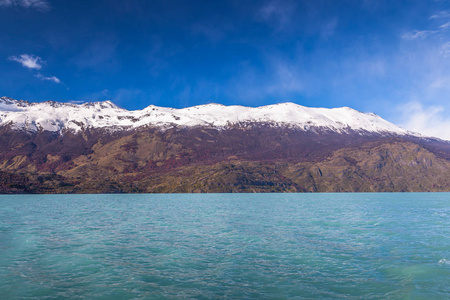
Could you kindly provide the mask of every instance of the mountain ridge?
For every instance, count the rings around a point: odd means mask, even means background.
[[[288,103],[260,108],[230,107],[215,104],[183,109],[160,108],[151,106],[139,111],[154,117],[169,118],[170,122],[141,122],[143,126],[89,126],[93,111],[96,118],[110,112],[120,112],[112,117],[122,125],[137,115],[116,106],[111,102],[99,102],[83,104],[63,104],[56,102],[33,103],[2,98],[0,106],[0,193],[178,193],[201,192],[413,192],[450,191],[450,141],[412,134],[404,130],[377,130],[376,124],[369,124],[368,130],[359,130],[366,120],[378,122],[381,118],[373,114],[365,114],[348,108],[334,109],[311,109]],[[289,121],[299,115],[302,120],[318,121],[315,125],[330,121],[325,113],[337,113],[340,117],[353,116],[358,123],[356,127],[346,126],[337,127],[317,126],[300,122],[295,126],[288,122],[266,122],[274,115],[282,117],[278,121]],[[191,123],[187,122],[211,112],[213,121],[224,114],[219,110],[224,110],[240,122],[215,122]],[[63,111],[66,115],[72,113],[71,117],[54,124],[47,131],[44,125],[47,116],[61,117],[60,107],[75,109]],[[15,116],[28,127],[14,127],[10,120],[5,122],[5,116]],[[265,117],[249,119],[244,113],[256,112]],[[26,107],[32,107],[31,118]],[[74,130],[64,124],[75,124]]]
[[[247,124],[260,123],[296,128],[304,130],[312,130],[316,129],[343,132],[351,130],[365,132],[373,132],[402,135],[419,135],[403,129],[391,123],[372,113],[363,113],[348,107],[334,108],[311,108],[288,102],[258,107],[228,106],[214,103],[178,109],[151,105],[141,110],[129,111],[119,107],[110,101],[93,102],[80,104],[65,103],[50,101],[35,103],[3,97],[0,100],[0,125],[9,125],[16,129],[23,129],[29,131],[37,131],[41,130],[56,131],[72,130],[77,132],[86,128],[108,128],[114,130],[124,130],[146,126],[153,126],[167,128],[178,126],[185,127],[206,126],[220,128],[226,128],[238,124],[243,125]]]

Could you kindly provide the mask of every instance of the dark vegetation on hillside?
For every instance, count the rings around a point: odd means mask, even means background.
[[[0,128],[0,193],[61,193],[180,192],[338,192],[450,191],[450,143],[441,140],[412,137],[386,136],[376,134],[349,132],[341,134],[319,129],[307,131],[256,124],[250,126],[236,126],[222,131],[212,128],[174,128],[163,131],[156,128],[142,128],[130,131],[109,132],[104,130],[86,130],[80,133],[66,132],[62,134],[45,131],[33,133],[13,130],[7,127]]]

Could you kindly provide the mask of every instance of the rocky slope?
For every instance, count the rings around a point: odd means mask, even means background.
[[[308,108],[289,103],[256,108],[234,106],[208,105],[183,109],[160,108],[152,106],[140,111],[126,111],[109,102],[101,102],[78,105],[53,102],[36,103],[0,98],[0,193],[98,193],[121,192],[277,192],[450,191],[450,142],[414,135],[372,114],[366,114],[347,108],[330,109]]]

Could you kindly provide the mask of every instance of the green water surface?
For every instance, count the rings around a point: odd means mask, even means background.
[[[26,195],[0,196],[0,299],[193,299],[248,299],[253,298],[274,299],[450,299],[450,193],[402,193],[364,194],[238,194],[110,195]]]

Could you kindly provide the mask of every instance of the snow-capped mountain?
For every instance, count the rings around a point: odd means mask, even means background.
[[[151,105],[141,110],[128,111],[115,105],[110,101],[96,102],[80,104],[62,103],[50,101],[35,103],[3,97],[0,100],[0,125],[10,125],[14,129],[22,129],[30,132],[34,132],[43,130],[55,132],[70,130],[77,132],[89,128],[108,128],[114,130],[137,128],[144,126],[157,126],[165,128],[176,127],[190,127],[203,126],[223,129],[233,125],[240,124],[264,123],[273,126],[296,128],[304,130],[315,129],[331,130],[337,132],[359,131],[403,135],[410,133],[372,113],[363,113],[347,107],[329,109],[325,108],[311,108],[291,103],[283,103],[259,107],[227,106],[216,104],[209,104],[179,109],[159,107]]]
[[[3,97],[0,101],[0,193],[91,193],[134,192],[156,193],[185,192],[348,192],[450,191],[450,142],[412,134],[374,114],[359,112],[350,108],[309,108],[291,103],[284,103],[260,107],[227,106],[211,104],[179,109],[150,106],[142,110],[130,111],[120,108],[109,101],[79,104],[51,102],[35,103]]]

